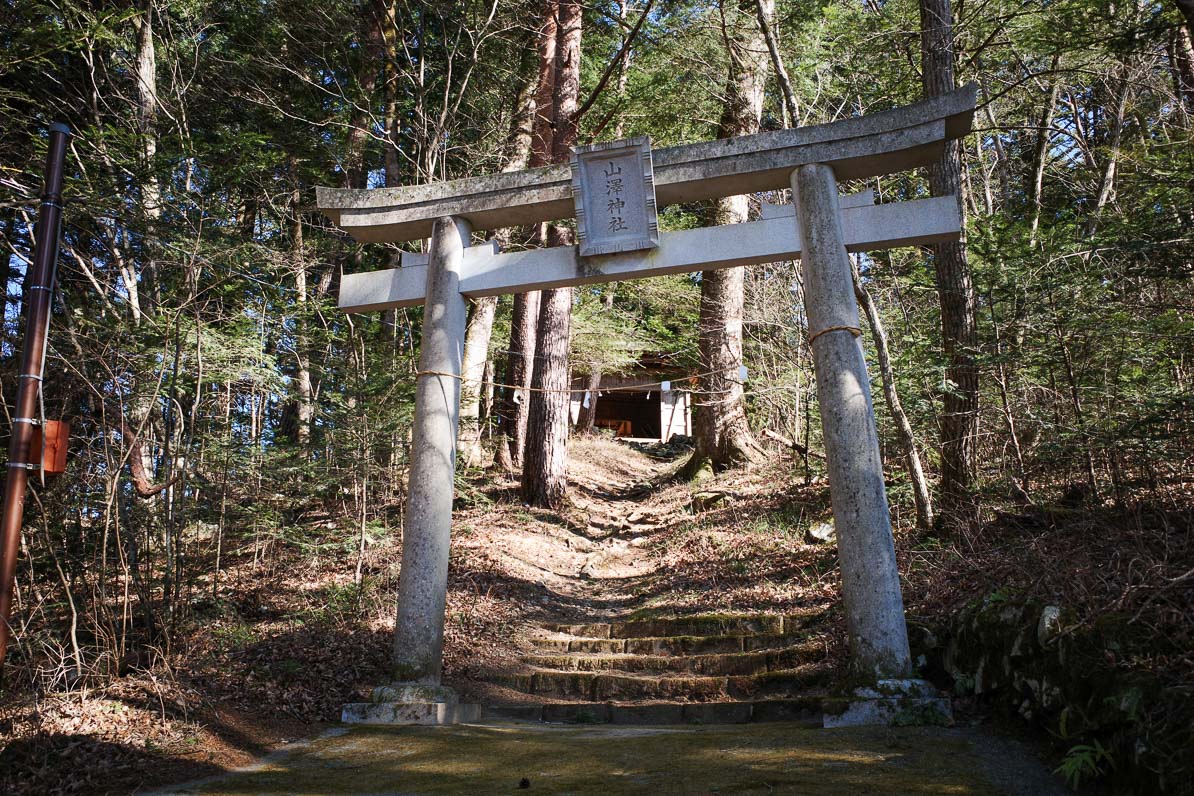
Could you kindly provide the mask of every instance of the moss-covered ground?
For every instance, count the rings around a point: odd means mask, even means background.
[[[258,767],[176,789],[170,793],[239,794],[497,794],[512,793],[571,794],[975,794],[1056,793],[1043,768],[969,730],[937,728],[856,728],[832,730],[807,729],[788,724],[693,727],[571,727],[511,723],[441,728],[361,728],[333,733],[267,760]]]

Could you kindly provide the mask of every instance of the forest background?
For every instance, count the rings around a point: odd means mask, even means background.
[[[345,316],[334,308],[340,275],[394,264],[393,247],[354,244],[314,209],[314,186],[390,187],[483,174],[559,158],[534,142],[544,2],[101,2],[2,0],[0,7],[0,280],[6,307],[0,332],[0,382],[12,401],[23,316],[22,295],[49,121],[71,125],[63,241],[44,392],[44,416],[73,422],[69,472],[34,486],[25,521],[8,689],[43,693],[169,664],[186,635],[232,597],[223,564],[287,548],[349,560],[359,590],[368,546],[400,533],[421,310]],[[649,134],[656,148],[760,129],[816,124],[902,105],[973,80],[979,88],[975,130],[955,152],[967,233],[964,248],[897,251],[858,258],[860,295],[873,300],[865,338],[896,519],[917,517],[925,539],[963,540],[1001,513],[1041,504],[1084,510],[1154,506],[1188,517],[1193,479],[1190,280],[1194,266],[1194,9],[1187,0],[963,0],[881,0],[639,1],[576,6],[579,71],[569,117],[575,144]],[[820,429],[796,263],[736,269],[738,282],[716,286],[741,297],[741,342],[729,340],[709,276],[678,276],[569,292],[562,311],[565,351],[541,351],[565,377],[624,372],[647,353],[691,374],[723,368],[718,352],[740,346],[747,384],[702,381],[697,395],[718,396],[699,412],[694,473],[778,455],[773,436],[805,451],[793,479],[817,473]],[[543,452],[552,414],[532,411],[524,454],[510,394],[480,390],[472,399],[479,445],[470,464],[544,468],[523,491],[530,502],[564,501],[562,473]],[[535,347],[510,297],[476,304],[469,330],[478,371],[497,383],[530,383],[511,354]],[[949,187],[943,168],[860,183],[886,201],[922,197]],[[661,213],[665,230],[757,213],[755,197],[737,207],[674,206]],[[1137,585],[1163,593],[1192,583],[1179,558],[1144,565]],[[921,37],[935,13],[953,23],[943,47]],[[535,245],[535,230],[511,234],[505,246]],[[1173,666],[1191,672],[1189,644]]]

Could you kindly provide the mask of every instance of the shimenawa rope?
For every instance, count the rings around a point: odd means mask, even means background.
[[[808,336],[808,344],[811,348],[812,343],[820,336],[827,333],[837,331],[848,331],[856,338],[861,336],[862,332],[860,328],[846,325],[837,325],[828,327]]]
[[[644,388],[658,387],[662,388],[663,384],[674,382],[694,382],[703,377],[723,373],[728,371],[711,371],[681,378],[614,387],[602,387],[599,392],[640,391]],[[577,388],[557,389],[525,387],[477,379],[476,384],[511,390],[544,393],[562,393],[571,394],[587,390]],[[848,331],[855,337],[861,336],[862,332],[858,327],[841,325],[828,327],[810,335],[807,342],[810,347],[816,338],[827,333],[837,331]],[[452,378],[463,382],[467,380],[464,375],[432,370],[420,370],[415,373],[416,378],[424,376],[436,376]]]

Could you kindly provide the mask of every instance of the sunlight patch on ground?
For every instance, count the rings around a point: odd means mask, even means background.
[[[846,730],[811,730],[779,723],[767,725],[691,727],[572,727],[518,724],[440,728],[360,729],[320,739],[254,769],[164,792],[219,794],[401,793],[406,794],[512,793],[626,794],[815,792],[821,794],[894,793],[921,794],[1006,794],[983,774],[989,768],[964,731],[938,728],[857,728]],[[524,778],[530,787],[518,788]]]

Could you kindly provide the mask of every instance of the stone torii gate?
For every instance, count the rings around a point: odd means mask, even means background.
[[[425,304],[415,408],[409,492],[394,646],[394,685],[376,688],[371,702],[346,706],[343,720],[371,723],[450,723],[477,715],[440,685],[466,299],[800,258],[804,278],[806,310],[821,412],[853,673],[864,681],[887,687],[860,693],[874,703],[891,703],[890,695],[920,696],[926,693],[911,677],[912,668],[880,455],[848,253],[956,240],[961,229],[958,197],[943,197],[875,205],[871,192],[840,198],[837,183],[925,167],[939,158],[946,142],[969,132],[975,106],[974,85],[917,104],[824,125],[782,130],[651,151],[646,138],[576,148],[571,164],[407,187],[364,190],[317,189],[318,206],[358,242],[400,242],[430,237],[429,254],[402,254],[400,268],[343,276],[338,306],[349,313]],[[656,206],[791,187],[794,207],[768,207],[757,222],[661,233],[656,229]],[[494,241],[471,247],[471,232],[570,218],[577,217],[579,245],[501,253]],[[854,718],[883,719],[873,704]]]

